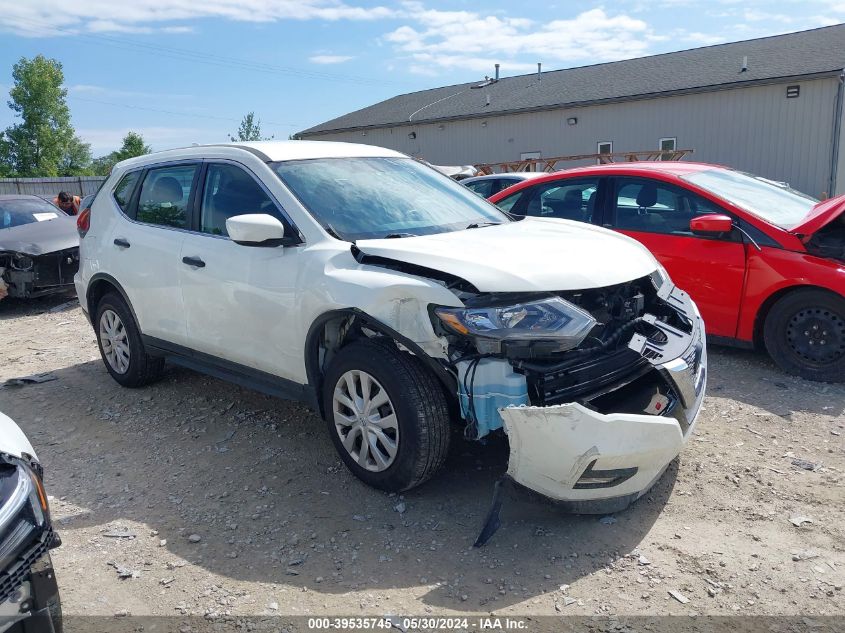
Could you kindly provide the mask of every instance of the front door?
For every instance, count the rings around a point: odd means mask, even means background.
[[[295,340],[297,314],[295,293],[300,247],[263,247],[239,245],[229,239],[225,222],[227,218],[241,214],[267,213],[283,219],[279,207],[254,176],[237,163],[208,163],[197,201],[199,229],[186,235],[181,249],[179,271],[190,348],[219,358],[288,379],[297,378],[291,368],[300,366],[304,347]]]
[[[650,250],[667,270],[676,285],[689,293],[700,309],[708,334],[725,337],[735,337],[744,283],[746,260],[745,248],[740,235],[735,232],[716,237],[695,236],[689,229],[690,220],[698,215],[727,212],[714,203],[688,190],[655,179],[618,177],[614,179],[614,194],[610,196],[609,220],[611,227],[638,240]]]

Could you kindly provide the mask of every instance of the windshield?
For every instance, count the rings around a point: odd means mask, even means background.
[[[466,229],[470,226],[511,221],[502,212],[453,180],[412,159],[380,157],[376,158],[327,158],[278,162],[272,165],[277,175],[328,232],[348,241],[371,238],[400,237],[430,234]]]
[[[762,219],[787,229],[799,224],[819,201],[814,198],[790,188],[786,185],[733,170],[712,169],[686,175],[682,178],[713,193],[718,196],[747,210]]]
[[[49,203],[39,199],[26,199],[0,200],[0,229],[10,228],[22,225],[55,219],[65,214]]]

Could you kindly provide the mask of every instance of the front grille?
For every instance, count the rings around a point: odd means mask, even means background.
[[[553,365],[548,372],[526,371],[526,376],[531,404],[537,406],[548,406],[576,401],[584,396],[596,397],[605,389],[612,388],[632,381],[648,372],[651,367],[650,363],[639,354],[628,348],[623,348],[613,352],[603,352],[585,359],[576,360],[565,366]]]
[[[52,529],[47,529],[36,543],[24,552],[20,556],[10,568],[0,572],[0,603],[6,602],[23,583],[29,574],[32,567],[37,561],[47,553],[53,541],[54,535]]]

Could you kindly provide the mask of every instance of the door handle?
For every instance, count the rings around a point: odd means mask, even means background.
[[[187,265],[199,268],[205,267],[205,262],[201,258],[194,256],[188,257],[182,257],[182,262]]]
[[[123,248],[128,248],[130,247],[130,243],[124,238],[116,238],[113,243],[117,246]]]

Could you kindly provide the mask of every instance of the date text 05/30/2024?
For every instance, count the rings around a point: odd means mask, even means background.
[[[471,618],[459,616],[453,617],[399,617],[395,616],[377,617],[359,617],[317,617],[308,619],[308,628],[315,631],[344,630],[388,630],[394,628],[406,631],[421,631],[454,630],[460,631],[475,630],[481,630],[494,632],[501,631],[518,631],[527,629],[527,623],[524,619],[501,617],[491,617]]]

